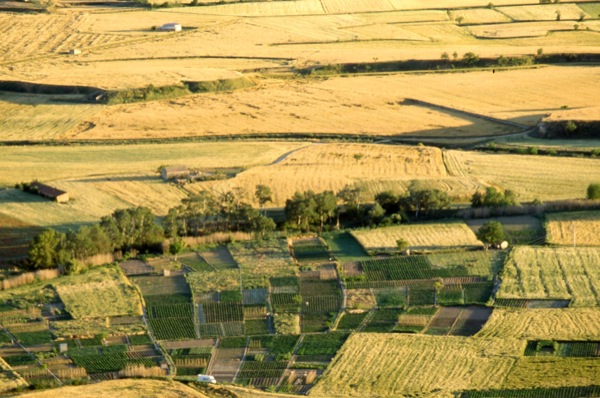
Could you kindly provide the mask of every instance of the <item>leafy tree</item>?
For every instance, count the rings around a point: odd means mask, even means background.
[[[169,253],[175,256],[175,262],[177,259],[177,255],[183,251],[185,249],[186,245],[184,241],[179,237],[175,237],[172,241],[169,246]]]
[[[261,215],[253,220],[254,225],[254,229],[257,233],[260,239],[264,238],[272,233],[276,228],[276,224],[272,218]]]
[[[259,205],[264,215],[264,207],[267,202],[272,202],[272,193],[271,188],[265,185],[257,185],[256,188],[255,195],[259,203]]]
[[[337,197],[345,204],[348,210],[358,211],[360,205],[362,193],[362,189],[356,186],[346,185],[337,193]]]
[[[401,238],[396,241],[396,244],[399,252],[405,252],[409,247],[409,243],[405,239]]]
[[[319,219],[319,231],[322,232],[323,231],[324,223],[329,220],[333,217],[337,209],[337,198],[335,194],[331,191],[324,191],[314,196],[315,207],[315,211]]]
[[[371,222],[371,223],[378,224],[384,217],[386,213],[382,206],[378,203],[376,202],[371,208],[368,213],[369,218]]]
[[[437,189],[426,189],[421,182],[413,179],[408,188],[408,195],[400,201],[404,202],[407,208],[415,213],[415,218],[418,218],[421,211],[428,213],[433,210],[438,210],[447,207],[451,202],[450,197],[444,192]]]
[[[587,191],[587,199],[600,199],[600,183],[593,183],[588,186]]]
[[[110,239],[115,249],[128,251],[134,248],[140,250],[154,250],[161,246],[162,241],[164,238],[164,231],[155,221],[155,217],[149,209],[145,207],[136,207],[138,208],[120,209],[115,211],[112,215],[103,217],[100,222],[100,226],[105,232]]]
[[[400,211],[399,196],[392,191],[385,191],[378,193],[375,197],[375,201],[384,209],[387,214],[392,214],[396,213]]]
[[[566,135],[570,136],[574,134],[577,130],[577,124],[570,120],[566,122],[564,129]]]
[[[493,187],[487,187],[485,193],[477,192],[474,193],[471,198],[471,206],[475,208],[482,207],[492,207],[511,206],[517,204],[516,196],[513,191],[509,190],[502,192]]]
[[[448,61],[449,63],[450,58],[448,53],[447,52],[443,52],[441,55],[441,59],[442,61],[447,63]]]
[[[65,249],[66,241],[66,235],[53,229],[46,229],[34,238],[30,246],[29,253],[29,259],[34,268],[48,268],[63,264],[69,259]]]
[[[486,249],[491,245],[497,245],[505,240],[505,235],[504,230],[501,223],[497,221],[488,221],[482,225],[479,229],[476,234],[477,238],[484,243]]]
[[[316,212],[315,194],[311,190],[303,193],[296,192],[293,197],[287,200],[284,210],[288,221],[287,223],[291,228],[305,231],[309,231],[311,226],[317,218],[318,216]]]
[[[469,66],[473,66],[477,64],[480,60],[479,56],[476,54],[472,52],[468,52],[463,55],[463,57],[462,61],[465,65]]]
[[[98,225],[94,225],[92,226],[82,226],[75,232],[69,231],[66,236],[66,244],[65,246],[68,251],[71,258],[80,260],[84,260],[89,257],[99,254],[111,253],[113,249],[112,243],[109,237],[103,229]]]

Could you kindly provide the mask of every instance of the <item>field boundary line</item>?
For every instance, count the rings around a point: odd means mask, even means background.
[[[35,355],[19,342],[17,338],[11,333],[2,325],[0,325],[0,328],[23,350],[30,356],[34,358],[37,363],[38,363],[43,369],[44,365]],[[61,380],[51,371],[49,367],[46,367],[46,371],[61,385],[65,384]],[[25,381],[28,386],[29,384],[23,377],[19,375]],[[18,375],[18,372],[14,370],[12,366],[11,367]]]
[[[377,308],[372,308],[356,330],[356,333],[360,333],[366,326],[370,320],[374,315],[377,310]]]
[[[215,343],[214,350],[214,355],[212,355],[206,368],[206,374],[209,375],[212,373],[212,370],[217,359],[221,340],[220,338],[217,338]]]
[[[235,383],[236,378],[237,380],[238,375],[240,372],[245,361],[251,339],[250,336],[248,336],[246,341],[246,345],[242,354],[242,359],[241,357],[240,363],[237,369],[233,378],[233,382]]]

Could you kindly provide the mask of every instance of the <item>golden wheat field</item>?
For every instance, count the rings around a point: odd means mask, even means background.
[[[514,191],[519,201],[529,201],[534,199],[551,200],[585,198],[587,186],[592,182],[600,180],[600,159],[572,158],[561,158],[558,165],[556,158],[550,157],[528,155],[488,154],[477,152],[453,151],[444,151],[444,158],[450,175],[455,176],[469,177],[477,180],[484,181],[493,186]]]
[[[109,268],[98,268],[81,275],[73,275],[52,283],[66,309],[75,319],[88,318],[97,318],[111,316],[141,315],[142,310],[138,292],[116,267]]]
[[[596,211],[583,211],[585,212],[567,213],[553,213],[546,215],[546,239],[547,243],[552,244],[563,245],[596,246],[600,245],[600,234],[597,232],[600,231],[600,213]]]
[[[571,300],[570,306],[577,307],[585,307],[596,306],[600,304],[600,298],[597,293],[600,289],[600,273],[597,266],[600,262],[600,249],[580,247],[576,248],[543,248],[523,246],[519,246],[513,249],[505,262],[501,277],[502,281],[496,298],[525,299],[558,299]]]
[[[525,357],[518,360],[503,384],[503,388],[531,388],[534,382],[536,387],[552,387],[579,386],[597,385],[600,381],[600,362],[595,358],[543,358]]]
[[[191,191],[209,189],[219,193],[230,190],[234,187],[242,187],[247,193],[253,193],[257,184],[266,184],[273,188],[273,205],[281,205],[297,191],[312,190],[316,192],[327,190],[338,191],[348,184],[352,185],[357,182],[378,181],[394,182],[397,189],[403,190],[412,179],[438,179],[446,176],[440,150],[436,148],[359,144],[327,144],[315,143],[291,153],[279,163],[251,168],[238,174],[235,178],[229,180],[202,182],[189,185],[185,187]],[[371,200],[372,192],[365,192],[363,200]]]
[[[525,341],[510,339],[473,339],[458,337],[439,337],[420,335],[375,334],[353,334],[340,351],[318,385],[310,393],[332,397],[353,396],[359,397],[376,396],[395,396],[423,394],[437,390],[453,391],[472,388],[482,389],[499,388],[525,346]]]
[[[496,308],[487,322],[476,336],[488,338],[509,338],[534,340],[538,339],[569,340],[596,340],[600,338],[600,308],[534,309],[502,309]]]
[[[381,228],[370,230],[355,230],[351,232],[366,251],[393,251],[397,250],[397,241],[400,239],[407,240],[410,250],[428,250],[443,249],[461,247],[480,247],[483,245],[477,239],[474,233],[465,223],[434,223],[405,225]]]

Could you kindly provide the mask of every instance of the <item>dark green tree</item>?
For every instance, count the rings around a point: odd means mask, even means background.
[[[476,234],[477,238],[484,243],[486,249],[491,245],[498,245],[505,240],[505,233],[503,227],[501,223],[497,221],[488,221],[483,224],[479,229]]]
[[[333,217],[336,212],[337,208],[337,198],[335,194],[331,191],[324,191],[314,196],[315,208],[315,212],[319,219],[319,231],[322,233],[325,222],[329,221]]]
[[[587,199],[593,200],[598,199],[600,199],[600,183],[593,183],[587,186]]]
[[[53,229],[46,229],[34,238],[30,246],[29,253],[28,253],[30,262],[34,268],[49,268],[65,264],[69,258],[66,248],[66,235]]]

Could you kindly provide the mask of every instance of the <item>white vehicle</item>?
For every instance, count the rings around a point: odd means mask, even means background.
[[[212,383],[216,383],[214,376],[210,375],[197,374],[197,381],[199,382]]]

